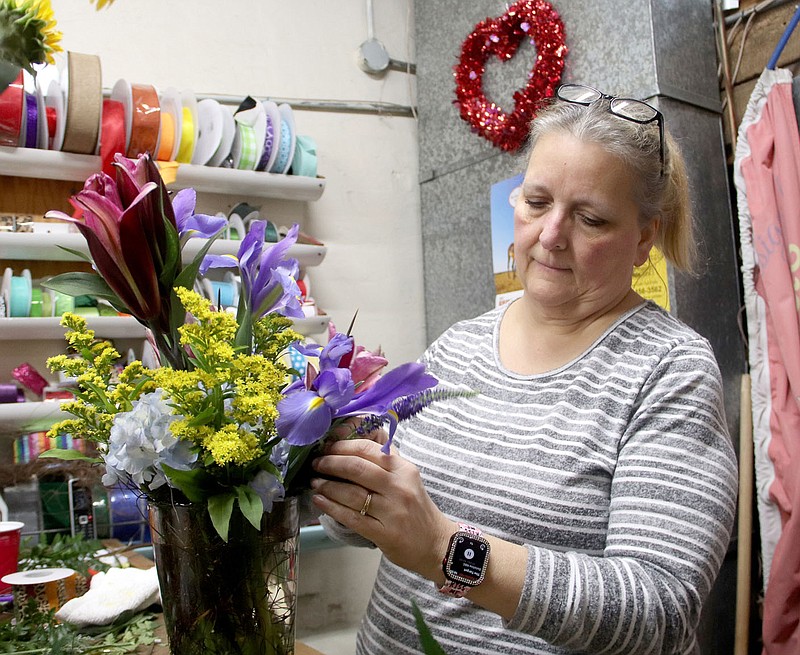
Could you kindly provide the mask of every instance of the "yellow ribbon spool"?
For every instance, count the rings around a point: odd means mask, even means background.
[[[189,108],[184,106],[182,109],[182,124],[180,145],[176,159],[181,163],[190,163],[193,154],[195,143],[194,145],[195,132],[193,116]]]

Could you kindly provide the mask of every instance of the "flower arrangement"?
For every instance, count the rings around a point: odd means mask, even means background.
[[[113,368],[120,355],[108,342],[98,341],[82,317],[66,313],[62,320],[73,355],[51,357],[48,366],[74,377],[76,399],[61,406],[73,416],[52,427],[50,434],[68,433],[97,443],[106,484],[122,483],[133,486],[153,500],[177,498],[206,505],[216,531],[225,541],[233,512],[240,512],[257,530],[275,502],[298,494],[308,486],[310,454],[332,436],[332,429],[355,416],[365,421],[360,432],[388,423],[389,430],[433,401],[460,393],[436,389],[437,380],[418,363],[406,363],[381,376],[388,360],[355,344],[352,337],[332,330],[327,346],[303,345],[291,326],[291,317],[302,316],[296,279],[300,265],[287,254],[299,235],[296,224],[276,245],[264,246],[264,221],[254,222],[235,256],[206,254],[226,224],[226,219],[195,213],[195,192],[188,188],[171,196],[150,156],[142,155],[135,162],[116,156],[116,180],[102,172],[91,176],[72,201],[80,216],[48,211],[47,217],[73,222],[86,239],[94,272],[67,273],[50,279],[45,286],[72,295],[90,294],[133,316],[147,328],[161,367],[147,368],[139,361],[130,362],[120,373]],[[196,277],[220,266],[238,268],[242,286],[236,315],[218,309],[192,290]],[[305,371],[290,370],[285,354],[291,344],[308,357]],[[186,242],[195,236],[208,239],[192,261],[184,265],[181,253]],[[49,456],[81,457],[61,451],[48,451]]]

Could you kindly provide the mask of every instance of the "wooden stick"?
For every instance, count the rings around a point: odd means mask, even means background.
[[[744,373],[741,381],[740,404],[739,467],[739,493],[738,502],[739,510],[737,560],[737,580],[735,638],[734,655],[747,655],[749,650],[749,631],[751,591],[752,516],[754,476],[754,454],[750,376]]]

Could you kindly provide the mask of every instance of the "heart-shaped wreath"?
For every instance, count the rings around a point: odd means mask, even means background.
[[[543,0],[518,0],[499,18],[489,18],[477,24],[472,33],[463,41],[459,66],[454,67],[456,84],[456,103],[462,119],[472,124],[472,129],[501,149],[511,151],[518,149],[527,138],[529,122],[534,116],[542,100],[553,95],[560,79],[568,49],[565,44],[564,27],[558,14],[549,3]],[[522,89],[514,92],[514,110],[509,114],[486,98],[481,85],[487,59],[493,54],[505,61],[512,59],[522,41],[527,36],[536,47],[537,57],[528,75],[528,82]]]

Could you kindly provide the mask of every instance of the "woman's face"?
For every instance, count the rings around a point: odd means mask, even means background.
[[[585,142],[565,133],[549,133],[540,138],[531,155],[522,188],[515,207],[515,255],[516,269],[527,299],[562,315],[578,317],[610,309],[630,292],[633,267],[645,263],[656,235],[657,221],[651,221],[642,228],[633,191],[634,179],[627,165],[598,145]]]

